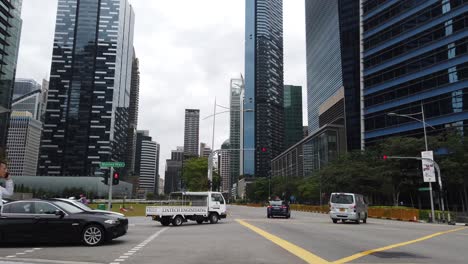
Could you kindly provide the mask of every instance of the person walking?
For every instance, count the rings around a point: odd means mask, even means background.
[[[13,195],[14,189],[14,185],[13,181],[9,175],[7,165],[5,161],[0,161],[0,178],[4,178],[5,180],[5,187],[0,186],[0,208],[3,204],[3,199],[1,199],[5,196],[9,196]]]

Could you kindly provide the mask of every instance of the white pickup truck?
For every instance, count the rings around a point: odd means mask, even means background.
[[[221,193],[217,192],[179,192],[170,194],[170,200],[166,203],[161,203],[161,205],[146,206],[146,216],[151,217],[154,221],[159,221],[162,225],[167,226],[171,223],[175,226],[180,226],[183,222],[187,222],[189,220],[195,221],[199,224],[210,221],[211,225],[217,223],[219,219],[226,218],[226,203]]]

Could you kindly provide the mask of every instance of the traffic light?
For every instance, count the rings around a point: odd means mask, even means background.
[[[109,177],[107,172],[105,173],[101,176],[103,178],[101,182],[105,184],[106,185],[108,185],[108,181]]]
[[[386,160],[388,159],[388,156],[387,155],[383,155],[383,160],[387,161]]]
[[[119,174],[118,172],[114,172],[113,174],[112,183],[114,185],[118,185],[119,183]]]
[[[268,152],[268,149],[265,147],[258,147],[256,148],[257,152],[264,153]]]

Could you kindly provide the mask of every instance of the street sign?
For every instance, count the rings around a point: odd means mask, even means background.
[[[430,191],[430,188],[428,187],[422,187],[418,188],[418,191]]]
[[[422,166],[424,182],[436,182],[436,180],[434,166],[433,162],[432,162],[428,160],[422,160]],[[433,152],[431,151],[422,151],[421,153],[421,157],[433,160]]]
[[[125,167],[125,162],[101,162],[100,164],[100,168],[107,168],[111,167],[116,168],[120,168]]]

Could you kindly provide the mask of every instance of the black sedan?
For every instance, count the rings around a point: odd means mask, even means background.
[[[96,246],[108,241],[126,234],[128,227],[128,220],[123,217],[118,217],[111,214],[88,212],[62,201],[42,200],[23,200],[8,203],[3,205],[1,209],[0,222],[0,241],[5,242],[81,242],[88,246]]]
[[[269,201],[269,204],[267,208],[267,217],[270,218],[274,217],[275,216],[283,216],[287,218],[290,218],[290,207],[288,203],[284,201],[280,200],[272,200],[274,201]]]

